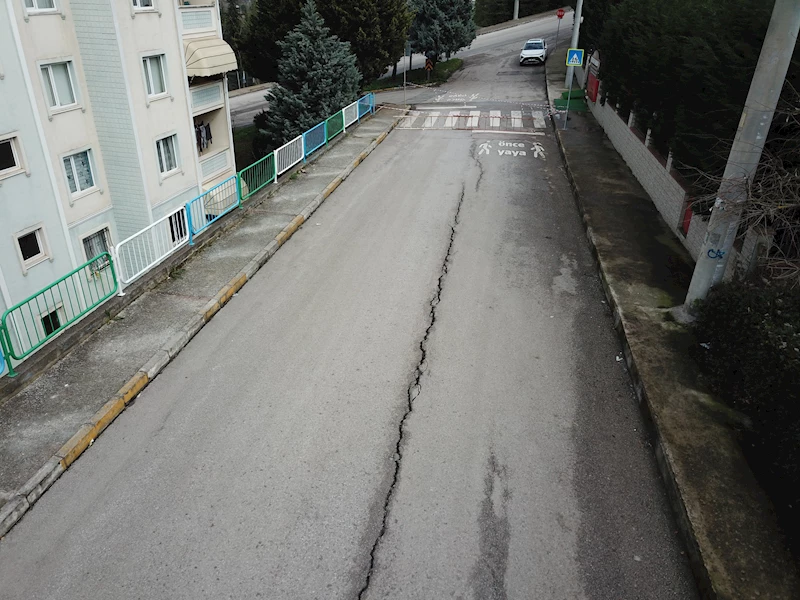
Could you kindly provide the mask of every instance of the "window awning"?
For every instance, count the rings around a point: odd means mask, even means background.
[[[216,37],[186,40],[184,43],[186,60],[187,74],[190,77],[198,76],[207,77],[237,70],[238,66],[234,52],[231,48],[223,39]]]

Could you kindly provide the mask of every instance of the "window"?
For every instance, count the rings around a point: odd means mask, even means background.
[[[110,235],[106,227],[82,239],[85,256],[88,261],[104,253],[108,252]],[[107,255],[94,261],[91,266],[92,270],[96,272],[105,268],[110,264]]]
[[[81,193],[91,189],[95,186],[94,178],[91,164],[90,151],[83,151],[63,158],[63,161],[67,180],[70,191],[73,195]]]
[[[37,11],[51,11],[55,10],[54,0],[25,0],[25,5],[28,10],[32,12]]]
[[[42,315],[41,320],[46,337],[61,329],[61,320],[57,309],[49,313]]]
[[[45,91],[50,108],[62,108],[72,106],[76,104],[76,98],[74,84],[72,74],[72,62],[65,62],[48,64],[41,67]]]
[[[156,55],[143,58],[143,62],[144,72],[148,97],[158,96],[166,93],[166,87],[164,73],[164,55]]]
[[[153,0],[132,0],[134,9],[153,9]]]
[[[49,257],[48,244],[41,224],[33,227],[16,234],[17,246],[24,273],[31,267],[45,260]]]
[[[162,174],[166,174],[176,170],[178,168],[177,151],[177,136],[174,134],[157,141],[157,149],[159,169]]]
[[[19,150],[17,141],[15,137],[10,137],[0,141],[0,178],[14,174],[22,170]]]

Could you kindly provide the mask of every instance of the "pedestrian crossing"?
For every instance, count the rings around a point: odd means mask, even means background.
[[[396,127],[403,129],[473,129],[520,130],[544,129],[548,127],[545,117],[545,111],[539,110],[525,110],[508,111],[494,110],[484,111],[461,109],[448,111],[427,111],[413,110],[408,112]]]

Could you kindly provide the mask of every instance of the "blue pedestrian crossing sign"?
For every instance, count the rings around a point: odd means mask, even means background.
[[[571,48],[567,50],[566,62],[566,66],[582,66],[584,59],[584,49]]]

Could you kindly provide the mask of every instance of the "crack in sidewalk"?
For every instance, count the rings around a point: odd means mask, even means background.
[[[387,493],[383,508],[381,527],[370,552],[370,560],[365,582],[358,595],[358,599],[362,600],[370,585],[375,566],[377,550],[386,532],[389,509],[399,478],[401,463],[403,456],[403,444],[405,432],[405,424],[413,409],[414,402],[419,396],[421,392],[421,380],[427,368],[427,345],[437,317],[437,309],[442,297],[444,280],[448,272],[456,234],[456,229],[460,222],[460,215],[466,192],[466,185],[464,182],[456,208],[453,223],[450,228],[450,238],[446,253],[442,263],[441,272],[437,282],[436,292],[430,302],[429,323],[419,344],[421,356],[414,371],[413,379],[407,390],[407,405],[398,427],[398,436],[393,457],[394,471],[391,484]]]

